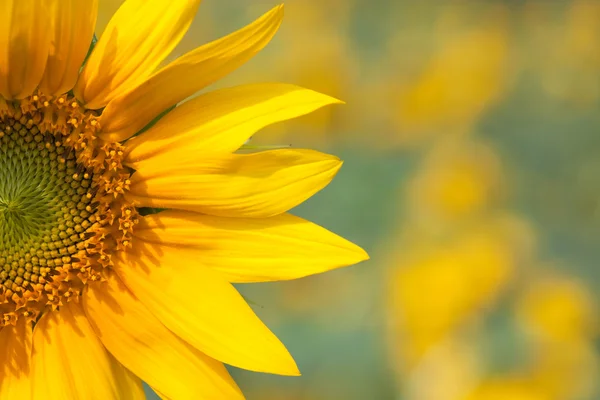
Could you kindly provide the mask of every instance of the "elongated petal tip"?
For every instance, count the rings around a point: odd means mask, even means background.
[[[333,179],[337,174],[343,165],[344,162],[342,160],[335,156],[331,156],[331,161],[327,164],[331,166],[330,167],[329,169],[331,172],[331,179]]]
[[[361,262],[366,261],[370,259],[370,255],[361,247],[345,239],[346,245],[344,249],[346,256],[344,264],[348,266],[357,264]]]
[[[332,96],[326,94],[320,93],[318,94],[323,97],[323,105],[342,105],[346,104],[346,102],[342,100]]]
[[[343,238],[338,236],[337,246],[337,251],[333,258],[336,262],[337,268],[345,267],[354,265],[370,259],[369,255],[364,249],[352,242]]]
[[[360,263],[361,262],[370,260],[370,256],[365,250],[360,247],[356,246],[357,248],[357,258],[356,263]]]
[[[301,373],[295,364],[294,363],[294,368],[292,371],[291,369],[289,374],[284,374],[287,376],[299,376],[303,375]]]
[[[345,104],[344,101],[330,95],[313,90],[309,89],[293,84],[279,84],[277,85],[289,87],[287,89],[291,92],[295,91],[303,95],[306,99],[306,103],[313,103],[319,108],[329,105],[340,104]],[[267,85],[275,85],[273,82]]]
[[[334,105],[338,104],[339,105],[345,105],[346,103],[345,101],[329,95],[324,94],[320,94],[323,96],[328,99],[328,104]]]
[[[295,361],[291,355],[287,353],[288,357],[281,359],[278,364],[274,364],[272,369],[268,371],[264,371],[267,373],[284,376],[301,376],[301,373]]]

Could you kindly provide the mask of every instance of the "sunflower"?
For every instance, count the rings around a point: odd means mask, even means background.
[[[279,5],[243,29],[187,53],[163,68],[158,67],[186,32],[197,10],[200,0],[128,0],[118,9],[90,53],[97,12],[97,0],[3,0],[0,4],[0,276],[0,399],[143,399],[142,380],[166,399],[232,399],[244,397],[223,364],[254,371],[286,375],[300,374],[287,349],[258,318],[232,284],[293,279],[356,263],[369,258],[362,249],[322,228],[286,212],[326,186],[342,165],[338,158],[311,150],[283,149],[254,152],[239,152],[248,138],[264,126],[298,116],[340,101],[318,93],[287,84],[255,84],[222,89],[184,100],[243,64],[268,43],[281,23],[284,8]]]

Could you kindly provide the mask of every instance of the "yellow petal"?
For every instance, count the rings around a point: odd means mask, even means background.
[[[27,400],[31,398],[30,372],[31,368],[30,360],[32,344],[32,325],[22,317],[15,326],[8,325],[0,330],[0,374],[0,399],[14,399]]]
[[[33,367],[32,382],[33,399],[145,399],[143,389],[140,381],[114,359],[106,350],[94,332],[80,305],[72,301],[57,311],[45,313],[37,323],[34,332],[32,362]]]
[[[234,287],[215,271],[199,264],[198,259],[179,249],[147,244],[138,239],[135,247],[116,260],[115,269],[125,284],[167,328],[196,348],[211,357],[234,366],[254,371],[288,375],[299,375],[298,370],[292,358],[277,337],[261,322]]]
[[[44,71],[48,55],[49,43],[48,0],[1,0],[0,5],[0,94],[6,99],[18,99],[31,95],[40,82]]]
[[[176,104],[208,85],[227,75],[250,59],[266,45],[277,31],[283,17],[283,6],[278,6],[248,26],[227,36],[200,47],[179,58],[148,79],[145,83],[111,101],[103,112],[100,123],[103,128],[102,138],[111,141],[121,141],[130,137],[141,129],[162,112],[171,106]]]
[[[267,217],[280,214],[303,202],[328,184],[340,168],[342,163],[338,158],[312,150],[284,149],[243,155],[235,154],[215,159],[206,158],[199,160],[192,159],[196,152],[188,153],[177,151],[170,165],[163,161],[155,163],[151,159],[139,164],[139,169],[132,177],[128,198],[141,206],[182,209],[220,216],[247,217]]]
[[[304,115],[324,106],[340,102],[334,98],[289,84],[266,83],[241,86],[219,90],[202,95],[179,106],[162,118],[149,130],[127,142],[127,163],[135,168],[135,163],[153,157],[165,159],[178,151],[191,152],[198,154],[214,152],[234,152],[260,129],[271,124]]]
[[[242,394],[223,364],[203,354],[179,338],[164,326],[123,284],[114,274],[110,274],[107,282],[90,285],[84,293],[84,309],[94,329],[107,349],[125,366],[132,371],[156,391],[161,393],[163,398],[178,399],[243,399]]]
[[[54,0],[49,2],[50,12],[50,47],[44,75],[40,84],[40,90],[44,93],[52,95],[60,95],[72,89],[78,77],[79,71],[90,46],[96,22],[97,12],[97,0]]]
[[[357,263],[369,258],[366,252],[357,246],[319,226],[295,216],[286,214],[264,219],[249,219],[217,217],[182,211],[169,211],[144,217],[136,228],[134,236],[148,242],[171,246],[184,247],[205,265],[216,269],[231,282],[255,282],[294,279]]]
[[[187,30],[196,13],[200,0],[126,0],[113,16],[88,59],[74,90],[75,95],[90,109],[102,108],[112,99],[124,93],[146,80],[179,42]]]

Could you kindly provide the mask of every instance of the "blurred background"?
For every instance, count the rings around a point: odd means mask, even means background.
[[[298,379],[231,370],[248,399],[347,400],[600,400],[599,384],[598,291],[600,287],[600,131],[600,0],[547,1],[287,0],[284,24],[268,48],[218,85],[225,86],[251,82],[280,81],[298,84],[345,100],[347,105],[324,109],[312,115],[268,128],[254,137],[253,143],[309,147],[339,155],[346,163],[333,184],[294,211],[365,247],[373,259],[360,265],[296,281],[240,286],[256,311],[289,348],[304,375]],[[276,5],[276,0],[204,0],[194,24],[172,58],[241,27]],[[100,0],[99,34],[121,0]]]

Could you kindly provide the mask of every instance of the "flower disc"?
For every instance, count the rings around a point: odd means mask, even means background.
[[[131,230],[136,221],[134,208],[123,203],[122,195],[129,184],[129,174],[122,166],[120,160],[123,153],[119,144],[104,143],[95,136],[99,127],[95,114],[82,109],[77,102],[67,96],[52,98],[36,95],[18,102],[0,104],[0,296],[4,304],[0,305],[3,316],[2,324],[14,323],[21,314],[34,319],[45,306],[57,307],[67,298],[78,295],[88,279],[100,280],[102,268],[110,265],[111,250],[127,247]]]

